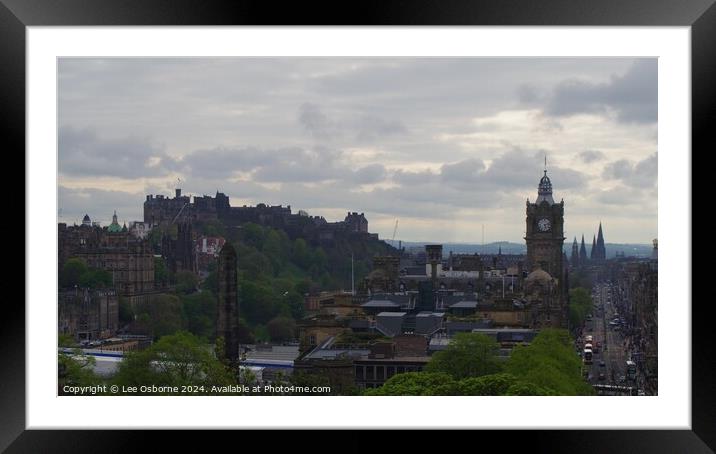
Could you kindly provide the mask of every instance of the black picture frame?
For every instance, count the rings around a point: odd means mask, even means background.
[[[716,6],[713,0],[555,0],[547,2],[524,0],[411,0],[365,0],[349,3],[318,1],[307,2],[158,0],[154,1],[110,0],[0,0],[0,81],[0,99],[4,110],[3,135],[8,153],[25,149],[25,28],[29,26],[108,25],[429,25],[691,26],[692,86],[692,150],[708,147],[716,119]],[[520,431],[507,435],[498,431],[481,431],[479,445],[486,448],[496,442],[503,446],[508,438],[510,450],[528,449],[533,452],[712,452],[716,447],[716,381],[712,373],[716,358],[709,335],[708,305],[692,304],[692,430],[618,430]],[[52,452],[70,450],[75,452],[120,451],[135,450],[141,437],[148,435],[137,431],[25,431],[25,309],[15,300],[15,304],[3,304],[0,350],[0,448],[12,452]],[[189,447],[195,436],[185,431],[173,431],[169,437]],[[271,438],[271,448],[289,447],[296,439],[292,436]],[[362,434],[354,432],[343,436],[343,446],[354,447]],[[409,434],[399,438],[403,449],[422,438]],[[691,247],[690,239],[685,239],[684,247]]]

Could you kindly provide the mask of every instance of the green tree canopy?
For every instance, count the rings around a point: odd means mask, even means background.
[[[71,258],[66,261],[59,274],[59,283],[61,288],[71,288],[77,286],[84,288],[106,288],[112,286],[112,274],[106,270],[89,267],[83,259],[77,258]]]
[[[569,294],[569,310],[570,324],[573,326],[581,326],[585,321],[588,314],[592,313],[593,309],[593,304],[591,296],[588,290],[581,287],[570,289]]]
[[[58,353],[58,375],[59,393],[62,394],[62,389],[64,385],[88,386],[99,384],[103,381],[93,371],[95,361],[94,357],[83,354],[80,349],[76,349],[74,354]]]
[[[572,340],[567,331],[562,329],[543,329],[533,340],[529,346],[515,346],[506,366],[506,371],[521,380],[561,395],[589,395],[593,393],[591,386],[584,381],[581,375],[581,363],[578,356],[574,352]]]
[[[379,396],[383,395],[392,396],[398,395],[403,396],[451,395],[456,395],[456,383],[449,374],[438,372],[408,372],[395,375],[388,380],[380,388],[366,389],[363,395],[374,395]]]
[[[154,257],[154,276],[155,282],[162,284],[167,283],[170,278],[169,274],[169,270],[167,269],[165,261],[163,257]]]
[[[70,288],[80,284],[80,279],[82,275],[86,273],[89,269],[85,261],[79,258],[70,258],[63,265],[60,275],[60,285],[66,288]]]
[[[124,360],[120,364],[118,372],[113,379],[113,383],[126,386],[135,386],[151,384],[162,386],[202,385],[207,386],[215,385],[222,386],[237,383],[231,372],[218,360],[210,350],[210,346],[197,337],[185,331],[181,331],[171,335],[165,336],[144,351],[126,353]]]
[[[458,380],[464,378],[493,374],[501,371],[501,365],[497,357],[499,346],[495,340],[486,335],[478,333],[458,333],[445,350],[435,353],[425,368],[426,372],[439,372],[446,373]]]
[[[195,335],[201,337],[210,338],[214,337],[216,328],[217,302],[216,296],[212,292],[207,290],[187,295],[180,295],[185,329]]]
[[[182,329],[182,303],[176,295],[168,294],[158,294],[150,297],[148,302],[144,302],[137,305],[137,311],[138,319],[147,323],[147,328],[155,338],[174,333]]]
[[[190,271],[183,270],[175,272],[176,288],[176,292],[186,294],[193,293],[197,289],[198,285],[198,277],[194,273]]]
[[[296,326],[293,319],[286,317],[276,317],[268,322],[266,326],[269,335],[272,341],[277,342],[282,342],[291,340],[295,338],[295,332]]]

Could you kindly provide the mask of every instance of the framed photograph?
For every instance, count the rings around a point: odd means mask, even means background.
[[[4,343],[2,447],[16,452],[68,443],[81,449],[99,441],[130,447],[134,435],[113,429],[483,429],[486,437],[502,438],[494,429],[522,430],[518,445],[552,450],[665,451],[708,452],[716,445],[711,345],[705,337],[707,317],[691,300],[691,150],[707,142],[714,101],[716,8],[710,2],[660,3],[642,9],[637,2],[553,4],[538,11],[519,2],[414,3],[408,12],[391,2],[319,20],[311,15],[320,5],[275,11],[252,1],[197,10],[192,3],[119,5],[4,1],[0,9],[5,62],[2,77],[11,136],[26,155],[26,306],[8,308]],[[86,438],[83,429],[111,429]]]

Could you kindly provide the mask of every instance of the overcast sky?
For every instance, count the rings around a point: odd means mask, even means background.
[[[258,58],[114,59],[61,58],[59,62],[58,215],[61,222],[80,222],[85,213],[106,226],[116,208],[120,222],[142,219],[145,193],[172,195],[178,182],[185,194],[228,194],[232,206],[261,203],[290,205],[294,212],[302,209],[331,221],[342,220],[347,211],[365,212],[371,230],[390,240],[397,218],[399,222],[396,240],[481,243],[483,223],[486,242],[503,240],[523,243],[526,199],[535,200],[545,158],[556,201],[565,200],[565,230],[569,241],[584,234],[589,243],[601,219],[607,242],[648,243],[657,236],[657,59],[431,58]]]

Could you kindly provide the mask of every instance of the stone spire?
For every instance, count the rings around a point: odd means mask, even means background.
[[[575,235],[573,243],[570,262],[572,267],[576,267],[579,266],[579,246]]]
[[[606,251],[603,233],[602,225],[600,221],[596,242],[596,248],[597,260],[606,260]]]
[[[588,259],[586,249],[584,235],[582,234],[580,250],[579,255],[580,259],[580,264],[585,265]]]

